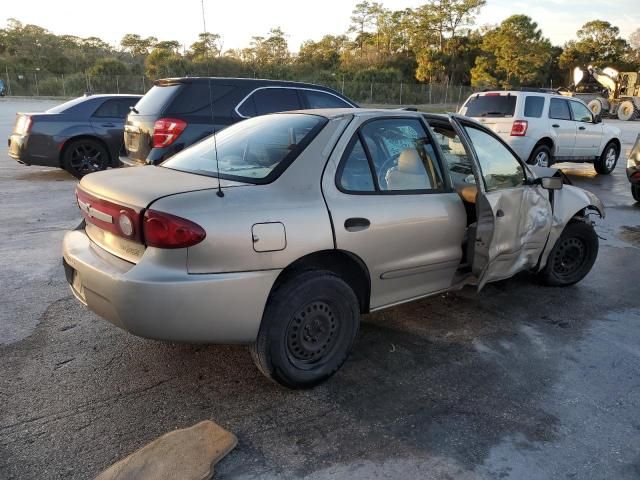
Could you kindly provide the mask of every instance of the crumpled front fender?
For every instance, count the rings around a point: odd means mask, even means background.
[[[589,210],[594,210],[601,218],[605,218],[605,209],[603,204],[599,198],[594,194],[586,190],[570,185],[564,185],[562,189],[553,191],[553,220],[549,237],[546,245],[541,257],[539,267],[541,270],[545,266],[550,253],[565,227],[576,215],[580,215]]]

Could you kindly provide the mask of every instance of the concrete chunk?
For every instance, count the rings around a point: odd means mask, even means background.
[[[185,480],[203,480],[211,478],[214,472],[214,465],[237,445],[237,437],[211,421],[207,420],[188,428],[174,431],[162,436],[113,465],[97,476],[95,480],[171,480],[179,478]]]

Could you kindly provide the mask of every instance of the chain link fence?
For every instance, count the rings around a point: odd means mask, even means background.
[[[0,76],[4,82],[7,95],[16,96],[78,97],[86,93],[122,93],[145,94],[153,85],[153,80],[143,75],[93,76],[80,73],[61,75],[45,74],[36,72],[27,74],[6,73]],[[401,106],[440,105],[451,108],[460,106],[473,90],[470,86],[431,84],[416,84],[399,82],[393,83],[360,82],[346,81],[339,78],[329,81],[305,78],[304,81],[330,87],[358,103],[365,105],[388,105]]]

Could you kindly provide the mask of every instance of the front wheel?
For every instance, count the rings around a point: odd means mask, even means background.
[[[265,308],[257,340],[251,347],[251,353],[256,366],[268,378],[289,388],[310,388],[326,380],[340,368],[348,356],[359,328],[359,304],[356,296],[348,284],[339,277],[328,271],[308,271],[297,275],[284,282],[271,295]]]
[[[618,159],[619,155],[619,151],[617,146],[613,143],[606,144],[606,146],[601,155],[594,163],[594,168],[598,174],[609,174],[615,169]]]
[[[551,151],[549,147],[545,145],[540,145],[535,148],[531,154],[527,163],[531,165],[542,167],[550,167],[552,163],[552,156]]]
[[[556,242],[547,260],[546,266],[540,273],[542,282],[550,286],[569,286],[581,281],[590,271],[594,264],[598,253],[599,243],[597,235],[592,225],[583,221],[573,220],[567,224],[563,232]]]

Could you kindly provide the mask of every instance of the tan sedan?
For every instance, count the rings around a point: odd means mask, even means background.
[[[565,184],[559,171],[526,166],[497,136],[476,122],[456,116],[438,116],[405,111],[351,110],[318,110],[270,115],[243,121],[185,150],[158,166],[100,172],[84,177],[77,189],[77,200],[86,224],[65,236],[63,250],[65,270],[74,295],[85,305],[115,325],[139,336],[176,341],[250,344],[255,363],[266,376],[288,387],[310,387],[330,377],[346,360],[358,330],[360,315],[475,283],[480,288],[487,282],[507,278],[522,270],[535,271],[550,285],[572,285],[589,273],[597,255],[598,241],[588,214],[604,215],[602,203],[587,191]]]

